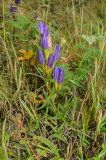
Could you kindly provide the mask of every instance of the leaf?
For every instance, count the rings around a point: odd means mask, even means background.
[[[8,160],[8,155],[6,145],[5,133],[6,125],[6,117],[3,123],[2,132],[2,139],[1,137],[2,143],[2,148],[0,148],[0,159],[2,155],[3,156],[2,159],[3,160],[3,158],[6,158],[4,160]],[[3,154],[4,155],[1,154],[2,152]]]
[[[106,154],[106,143],[103,143],[102,146],[103,149]]]
[[[65,139],[64,135],[56,133],[52,135],[54,136],[53,137],[57,138],[57,139],[62,141],[65,142],[66,142],[66,137]]]
[[[30,62],[31,65],[38,64],[38,61],[36,59],[32,58],[31,57]]]
[[[15,22],[14,20],[10,21],[11,25],[16,28],[18,29],[22,29],[21,30],[26,28],[27,27],[29,23],[26,18],[26,17],[21,15],[20,17],[19,15],[17,16]]]
[[[32,120],[35,121],[35,118],[33,114],[30,110],[28,106],[19,98],[20,102],[21,102],[22,106],[27,112]]]
[[[34,158],[35,157],[31,156],[27,159],[30,160],[34,160]]]
[[[32,50],[26,50],[22,49],[18,51],[23,54],[23,57],[19,57],[16,59],[21,60],[27,60],[31,59],[34,54]]]
[[[18,57],[17,60],[21,61],[25,60],[24,57]]]
[[[83,34],[82,37],[86,42],[88,42],[89,45],[92,45],[96,40],[97,42],[97,36],[93,35],[87,35]]]
[[[50,160],[64,160],[64,158],[60,158],[56,156],[56,157],[51,158]]]
[[[4,150],[1,146],[0,148],[0,160],[6,160],[6,158]]]
[[[41,137],[42,136],[35,136],[35,138],[43,144],[48,147],[47,149],[49,151],[53,154],[57,155],[58,157],[59,155],[59,150],[49,139]],[[46,147],[44,147],[38,144],[38,147],[41,148],[45,149],[46,150]],[[49,148],[49,150],[48,149]]]
[[[37,149],[37,152],[40,156],[47,157],[47,151],[42,149]]]

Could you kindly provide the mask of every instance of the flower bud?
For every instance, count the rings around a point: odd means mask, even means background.
[[[48,59],[48,64],[47,64],[49,68],[52,68],[53,65],[55,60],[54,57],[53,53],[51,56],[50,54],[50,57]]]
[[[38,28],[41,34],[43,34],[44,30],[43,25],[44,25],[42,21],[39,21],[38,26]]]
[[[45,64],[46,60],[45,62],[45,58],[43,52],[40,50],[38,50],[38,57],[40,64]]]
[[[54,54],[56,62],[57,61],[58,61],[60,57],[60,47],[59,43],[56,47]]]
[[[44,33],[41,38],[41,44],[42,48],[47,49],[48,47],[48,40],[46,35]]]
[[[20,0],[15,0],[15,4],[16,2],[17,6],[20,2]]]
[[[12,3],[10,5],[10,12],[13,13],[15,12],[15,9]]]
[[[40,20],[38,24],[38,28],[39,30],[41,35],[44,34],[47,36],[48,36],[49,32],[47,25],[45,24],[41,21]]]
[[[64,79],[64,70],[61,68],[55,67],[53,72],[53,76],[54,80],[56,80],[59,84],[63,83]]]
[[[47,37],[49,34],[48,26],[45,24],[43,24],[43,35],[44,33]]]
[[[58,83],[63,83],[64,79],[64,70],[61,68],[59,68],[59,72]]]

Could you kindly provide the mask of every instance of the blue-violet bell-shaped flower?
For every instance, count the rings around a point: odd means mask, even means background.
[[[54,80],[56,80],[59,84],[63,83],[64,79],[64,70],[61,68],[55,67],[53,72],[53,76]]]
[[[15,0],[15,4],[16,2],[17,6],[20,2],[20,0]]]
[[[47,25],[45,24],[41,21],[40,20],[38,24],[38,28],[39,30],[41,35],[46,34],[44,35],[48,36],[49,32]]]
[[[39,21],[38,26],[38,28],[41,34],[43,34],[44,30],[44,26],[43,28],[44,25],[42,21]]]
[[[54,54],[55,58],[55,61],[58,61],[60,57],[60,45],[59,43],[56,47]]]
[[[10,12],[12,13],[16,12],[15,11],[13,4],[11,2],[10,7]]]
[[[42,48],[47,49],[48,47],[48,39],[46,35],[44,33],[41,38],[41,44]]]
[[[43,35],[44,33],[47,37],[49,33],[48,27],[45,23],[43,26]]]
[[[59,72],[58,83],[63,83],[64,79],[64,70],[61,68],[59,68]]]
[[[59,70],[60,69],[56,66],[53,71],[53,76],[54,80],[58,81]]]
[[[48,26],[41,21],[39,21],[39,23],[38,23],[38,29],[39,29],[41,36],[41,46],[42,46],[42,48],[47,49],[49,48],[49,46],[51,47],[48,43],[49,43],[48,41],[50,41],[49,30],[48,30]],[[49,46],[48,45],[49,45]]]
[[[40,50],[38,50],[38,57],[40,64],[45,64],[46,62],[43,52]]]
[[[55,58],[53,54],[49,56],[51,57],[48,58],[48,64],[47,64],[49,68],[52,68],[53,64],[54,64]]]

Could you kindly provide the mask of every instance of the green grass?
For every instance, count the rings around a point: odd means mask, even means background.
[[[88,0],[83,1],[65,0],[55,1],[47,0],[33,1],[24,0],[20,5],[20,13],[14,18],[8,9],[11,1],[2,0],[1,6],[0,33],[0,140],[0,160],[82,160],[106,160],[106,37],[106,15],[105,11],[106,9],[105,0],[96,0],[92,1]],[[58,43],[62,45],[61,52],[61,59],[58,65],[65,69],[65,79],[63,84],[59,93],[56,92],[53,81],[50,77],[46,77],[42,69],[38,64],[32,65],[28,61],[23,62],[16,60],[21,54],[17,52],[21,49],[32,49],[34,52],[34,57],[36,57],[39,44],[39,35],[37,27],[38,21],[33,18],[37,16],[48,24],[54,46]]]

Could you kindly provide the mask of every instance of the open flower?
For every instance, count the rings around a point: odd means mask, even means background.
[[[53,71],[53,76],[54,80],[58,82],[60,84],[62,84],[64,80],[64,70],[62,68],[56,67],[55,67]]]
[[[55,61],[58,61],[60,57],[60,45],[59,43],[56,47],[54,54],[55,58]]]
[[[43,52],[40,50],[38,50],[38,57],[40,64],[45,64],[46,60],[45,62],[45,58]]]

